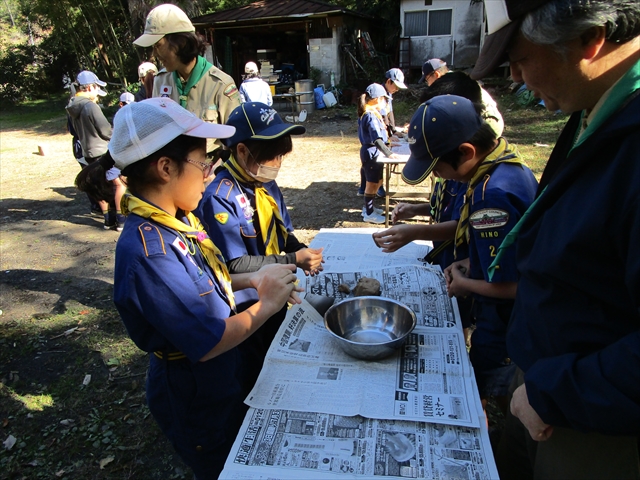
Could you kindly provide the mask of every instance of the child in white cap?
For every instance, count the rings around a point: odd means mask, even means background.
[[[374,208],[376,193],[382,184],[383,165],[376,161],[381,152],[387,157],[396,158],[387,144],[389,138],[383,115],[386,111],[388,94],[382,85],[374,83],[367,87],[366,93],[361,95],[358,104],[358,134],[361,145],[360,158],[366,181],[364,195],[364,205],[362,211],[362,215],[365,222],[381,224],[386,221],[381,209]]]
[[[269,84],[262,79],[259,74],[259,70],[255,62],[248,62],[245,66],[245,78],[240,87],[239,93],[242,102],[257,102],[272,106],[273,102],[271,91]]]
[[[116,247],[114,281],[114,302],[131,338],[139,348],[149,353],[150,362],[146,387],[147,403],[153,416],[180,456],[200,480],[218,478],[246,411],[243,401],[248,392],[244,388],[245,358],[238,347],[287,302],[299,303],[294,265],[270,265],[248,274],[230,274],[218,249],[191,211],[197,206],[205,187],[204,181],[213,166],[206,158],[205,138],[228,138],[236,131],[233,127],[205,123],[169,99],[155,98],[126,105],[116,114],[109,152],[102,160],[105,169],[115,164],[127,177],[129,190],[122,203],[129,216]],[[233,289],[256,288],[259,298],[256,303],[237,315]]]

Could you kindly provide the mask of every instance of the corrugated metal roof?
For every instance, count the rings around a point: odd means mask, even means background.
[[[239,7],[197,17],[191,19],[195,25],[230,23],[273,18],[303,18],[309,16],[333,13],[342,13],[367,18],[368,16],[362,15],[342,7],[317,0],[261,0],[245,6]]]

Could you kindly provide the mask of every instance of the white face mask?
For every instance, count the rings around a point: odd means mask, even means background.
[[[258,169],[255,174],[247,170],[247,174],[256,180],[260,182],[264,183],[275,180],[281,167],[270,167],[262,165],[258,165]]]
[[[254,157],[249,150],[249,155],[253,158],[255,163],[258,165],[258,169],[255,174],[250,171],[247,164],[246,170],[247,174],[256,180],[260,182],[265,183],[275,180],[281,167],[274,167],[266,166],[261,164],[257,164]]]

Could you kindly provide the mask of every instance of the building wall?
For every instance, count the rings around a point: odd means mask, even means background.
[[[319,83],[324,84],[327,89],[331,86],[330,77],[332,71],[334,74],[334,81],[336,85],[340,83],[341,64],[340,45],[342,42],[342,31],[344,27],[333,26],[332,31],[332,38],[309,38],[309,58],[310,66],[320,69],[322,73]]]
[[[400,10],[400,18],[403,31],[402,36],[406,36],[404,30],[405,12],[445,9],[452,9],[452,35],[427,36],[426,31],[424,36],[411,36],[411,53],[410,63],[411,67],[421,67],[425,60],[432,58],[441,58],[455,68],[464,68],[472,66],[478,57],[480,45],[480,38],[483,26],[483,3],[471,4],[470,0],[433,0],[431,5],[425,7],[425,0],[402,0]]]

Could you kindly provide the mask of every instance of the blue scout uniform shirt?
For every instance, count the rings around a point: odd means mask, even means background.
[[[460,209],[464,202],[464,197],[468,184],[452,180],[446,180],[444,183],[444,189],[442,201],[442,207],[439,218],[432,219],[438,223],[441,223],[453,220],[459,220],[460,216]],[[468,257],[467,246],[465,245],[457,247],[457,255],[454,257],[454,242],[450,242],[441,252],[434,256],[432,263],[440,265],[443,270],[456,260],[460,260]],[[431,205],[435,205],[436,199],[443,184],[442,182],[437,182],[430,200]],[[434,241],[433,244],[434,250],[446,242]]]
[[[223,292],[198,248],[187,241],[174,230],[134,214],[130,214],[116,246],[114,281],[114,302],[131,338],[141,350],[148,352],[159,351],[184,353],[191,362],[197,362],[219,342],[225,330],[225,319],[231,315],[231,310],[224,298]]]
[[[374,143],[379,137],[385,144],[388,140],[387,130],[384,122],[373,113],[366,111],[358,121],[358,134],[360,142],[362,146],[361,151],[361,158],[363,161],[363,151],[366,150],[369,160],[378,156],[378,150]]]
[[[217,175],[213,181],[207,188],[197,208],[193,212],[202,222],[211,239],[221,252],[227,262],[245,255],[264,256],[266,252],[257,215],[254,188],[251,184],[241,183],[242,191],[238,188],[238,183],[227,170],[223,169]],[[263,186],[274,200],[278,206],[280,214],[287,232],[292,233],[294,229],[281,192],[275,181],[263,183]],[[246,289],[234,292],[239,312],[258,300],[256,289]],[[284,239],[279,237],[279,243],[284,251]],[[278,230],[278,237],[282,236]]]
[[[470,278],[489,281],[487,271],[503,239],[518,221],[534,199],[537,188],[537,181],[529,168],[519,165],[501,163],[491,170],[489,182],[481,182],[474,190],[473,195],[469,201],[469,226],[470,238],[468,248],[470,263]],[[477,324],[472,343],[477,349],[476,353],[489,360],[496,367],[503,363],[508,356],[506,344],[507,323],[514,300],[498,299],[475,294],[473,309]],[[515,258],[515,249],[511,248],[503,257],[499,268],[495,272],[492,282],[513,282],[518,280]]]
[[[503,239],[518,221],[533,201],[537,188],[537,181],[529,168],[518,165],[504,163],[496,166],[490,173],[489,182],[482,182],[476,187],[470,200],[469,213],[469,225],[470,239],[469,252],[471,272],[470,277],[476,279],[482,279],[488,282],[487,269],[491,264]],[[505,254],[491,282],[513,282],[518,280],[515,258],[515,248],[511,248]]]

